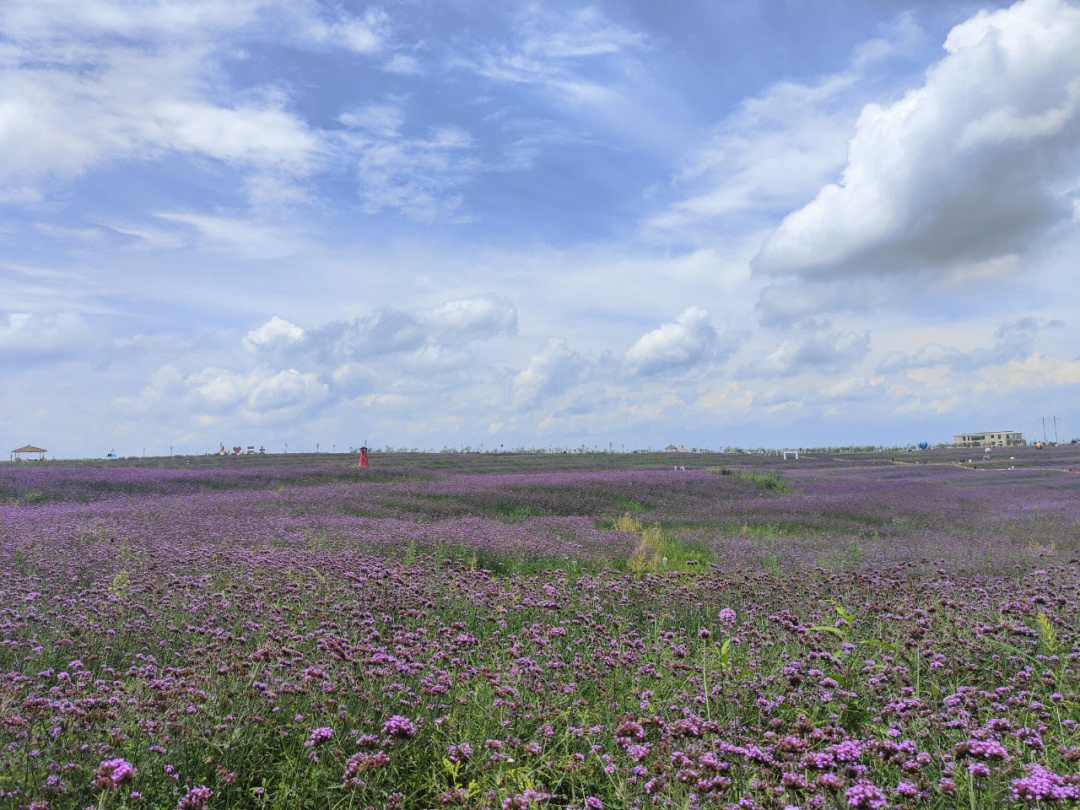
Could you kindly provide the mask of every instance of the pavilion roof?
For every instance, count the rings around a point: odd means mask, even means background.
[[[27,445],[20,448],[18,448],[12,451],[14,453],[41,453],[48,452],[43,448],[38,447],[31,445]]]

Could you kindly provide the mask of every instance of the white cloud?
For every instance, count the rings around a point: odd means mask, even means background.
[[[851,124],[855,116],[848,93],[856,80],[850,73],[828,76],[812,84],[783,81],[770,86],[763,94],[743,100],[738,109],[717,126],[706,145],[699,150],[679,178],[680,185],[707,186],[705,190],[674,204],[647,220],[648,226],[658,231],[680,231],[733,214],[764,213],[804,202],[843,164]]]
[[[287,347],[303,340],[305,334],[303,329],[275,315],[269,320],[257,328],[248,332],[243,339],[243,347],[248,351],[257,351],[261,349],[271,349]]]
[[[113,404],[122,412],[133,415],[143,415],[159,407],[173,408],[182,400],[186,392],[184,376],[179,369],[169,363],[157,369],[139,394],[135,396],[117,398]]]
[[[749,375],[773,374],[783,376],[809,372],[820,374],[847,371],[869,352],[869,333],[844,333],[826,330],[814,330],[800,339],[783,341],[760,366],[745,368],[742,373]]]
[[[720,340],[705,311],[693,305],[683,311],[674,322],[666,323],[640,337],[627,351],[624,359],[628,368],[637,373],[646,375],[677,368],[687,368],[714,357],[719,350]]]
[[[1080,386],[1080,360],[1063,360],[1038,353],[1034,353],[1025,358],[1011,360],[997,368],[989,368],[984,371],[975,387],[976,391],[986,391],[998,393],[1049,387],[1067,387]]]
[[[982,11],[952,29],[945,42],[946,56],[927,70],[925,83],[891,105],[867,105],[859,116],[840,181],[823,187],[812,202],[788,215],[764,244],[753,265],[761,273],[824,276],[841,273],[894,272],[984,261],[1020,250],[1051,223],[1067,215],[1067,205],[1055,189],[1064,171],[1068,177],[1076,172],[1080,126],[1080,10],[1063,0],[1024,0],[997,12]]]
[[[407,137],[401,132],[404,121],[402,102],[389,101],[371,104],[342,114],[339,120],[348,128],[338,135],[357,174],[360,196],[365,210],[371,214],[386,209],[396,209],[414,218],[426,221],[452,217],[462,202],[457,190],[469,183],[483,167],[474,153],[476,146],[470,134],[458,127],[444,126],[431,129],[426,137]]]
[[[514,406],[521,408],[530,408],[539,404],[543,399],[562,393],[577,383],[581,378],[586,368],[586,362],[578,353],[570,349],[565,340],[553,338],[548,341],[543,350],[531,357],[527,366],[517,373],[513,381]]]
[[[496,296],[488,295],[471,298],[465,298],[448,301],[436,309],[431,316],[432,323],[444,333],[448,333],[457,339],[484,338],[499,335],[511,335],[516,333],[518,320],[516,308],[507,301]]]
[[[306,242],[294,226],[284,222],[274,222],[253,218],[189,212],[158,212],[154,216],[160,219],[189,226],[195,230],[210,249],[238,255],[251,259],[278,259],[295,255],[303,249]]]
[[[332,19],[325,19],[313,14],[304,15],[303,20],[307,24],[305,32],[310,41],[343,47],[360,54],[373,54],[381,48],[389,27],[389,17],[383,10],[369,7],[360,18],[339,10]]]
[[[34,200],[42,178],[72,178],[109,161],[154,159],[169,153],[189,154],[259,171],[304,176],[315,170],[324,160],[328,146],[325,136],[288,107],[290,100],[278,87],[266,85],[241,93],[232,90],[222,63],[237,56],[237,41],[284,41],[303,48],[340,48],[366,54],[379,50],[388,23],[385,13],[372,7],[359,16],[326,9],[312,0],[240,0],[224,4],[209,0],[161,0],[135,4],[113,0],[87,0],[75,4],[46,0],[15,0],[0,5],[0,28],[8,42],[0,54],[0,197],[11,201]]]
[[[528,10],[527,35],[522,45],[522,52],[536,58],[573,59],[615,54],[628,48],[641,48],[646,46],[648,40],[644,34],[613,23],[594,7],[578,9],[565,18],[539,13],[540,6],[531,6]]]
[[[612,22],[593,6],[565,14],[555,12],[540,4],[528,4],[510,21],[516,37],[511,43],[484,44],[467,57],[455,57],[450,64],[497,82],[533,85],[554,97],[562,105],[577,110],[592,110],[613,121],[626,116],[641,94],[650,86],[645,74],[636,75],[628,56],[648,49],[652,44],[649,35]],[[587,68],[602,59],[615,66],[616,73],[622,72],[622,79],[599,79]]]
[[[111,222],[103,224],[109,229],[123,235],[131,237],[137,240],[139,245],[144,247],[161,250],[173,250],[183,247],[186,243],[182,237],[168,230],[147,225]]]
[[[891,351],[879,362],[878,373],[885,373],[943,366],[954,372],[972,372],[990,366],[1023,360],[1032,354],[1036,336],[1041,331],[1058,328],[1064,325],[1059,321],[1045,322],[1037,318],[1027,317],[1006,324],[995,331],[993,344],[989,346],[980,346],[965,350],[954,346],[944,346],[936,342],[927,343],[911,353]]]
[[[383,65],[383,71],[405,75],[421,75],[424,71],[419,59],[415,56],[402,53],[395,53],[388,62]]]
[[[82,316],[74,312],[57,312],[53,313],[0,311],[0,356],[17,357],[28,357],[48,355],[67,354],[80,349],[91,347],[101,342],[100,338]]]
[[[302,405],[310,405],[325,398],[328,393],[328,386],[320,381],[315,373],[302,373],[295,369],[287,369],[257,380],[247,397],[247,406],[252,410],[258,412]]]
[[[320,356],[343,362],[352,359],[361,360],[412,351],[421,347],[428,340],[428,332],[418,318],[407,312],[392,310],[384,310],[365,317],[351,321],[337,321],[308,331],[305,345]]]
[[[369,365],[354,361],[346,361],[334,369],[331,374],[331,379],[336,387],[350,395],[369,392],[373,387],[376,377],[375,373]]]
[[[279,371],[257,370],[247,373],[235,373],[223,368],[209,367],[184,379],[185,386],[195,397],[192,404],[197,411],[215,413],[230,411],[244,419],[255,419],[293,414],[317,404],[327,397],[330,388],[313,372],[301,372],[294,368]]]
[[[694,189],[694,193],[648,218],[646,224],[658,237],[666,234],[701,239],[711,236],[718,227],[730,227],[731,217],[770,217],[806,203],[843,167],[851,132],[859,112],[858,98],[876,78],[874,69],[887,59],[908,54],[923,36],[912,13],[901,13],[884,36],[863,43],[855,50],[846,69],[808,81],[785,79],[772,84],[759,94],[746,98],[710,132],[703,145],[693,151],[676,179],[676,186]]]
[[[0,9],[0,28],[18,43],[56,43],[71,39],[106,37],[149,40],[156,44],[166,41],[181,41],[242,33],[254,39],[283,39],[304,47],[327,45],[369,54],[379,49],[388,32],[389,21],[386,12],[371,6],[358,16],[336,9],[329,9],[315,0],[234,0],[224,3],[214,0],[148,0],[142,3],[123,0],[83,0],[74,4],[60,0],[8,0]]]

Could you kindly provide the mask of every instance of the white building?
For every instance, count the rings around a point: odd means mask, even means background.
[[[967,448],[978,447],[997,447],[1020,446],[1026,443],[1021,433],[1016,431],[995,431],[987,432],[958,434],[954,436],[954,446]]]

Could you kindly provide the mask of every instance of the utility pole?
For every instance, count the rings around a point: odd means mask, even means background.
[[[1054,436],[1055,444],[1057,444],[1058,440],[1057,422],[1057,418],[1055,415],[1053,418]]]
[[[1043,432],[1043,439],[1044,443],[1047,441],[1046,424],[1046,417],[1041,417]]]

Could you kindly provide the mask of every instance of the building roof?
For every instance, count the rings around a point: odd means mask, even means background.
[[[678,449],[675,444],[670,444],[664,449],[667,450],[676,450]]]
[[[27,445],[20,448],[16,449],[10,452],[17,453],[41,453],[48,452],[44,449],[31,445]]]

